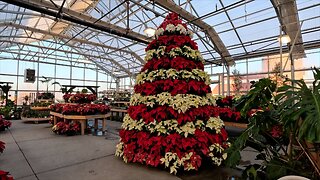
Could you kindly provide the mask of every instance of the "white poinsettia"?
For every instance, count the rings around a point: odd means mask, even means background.
[[[172,24],[168,24],[166,27],[166,31],[170,32],[174,32],[175,30],[175,26]]]
[[[191,158],[193,154],[193,152],[186,153],[185,156],[184,156],[180,159],[177,153],[167,152],[166,153],[164,157],[159,160],[162,162],[160,163],[165,165],[165,167],[170,167],[170,172],[171,174],[175,174],[177,173],[177,169],[181,167],[184,167],[184,170],[191,170],[196,168],[194,167],[193,167],[191,163],[188,162]]]
[[[219,144],[218,143],[214,143],[216,144],[212,144],[209,148],[210,152],[209,154],[209,158],[210,156],[213,163],[214,164],[220,166],[223,160],[225,160],[227,157],[227,153],[224,153],[222,152],[224,152],[225,149]],[[221,156],[223,157],[217,157],[216,158],[215,153],[221,154],[222,153],[223,153],[224,154]]]
[[[124,118],[122,126],[123,129],[128,130],[136,130],[141,131],[143,130],[152,133],[156,132],[159,135],[164,134],[162,135],[169,134],[175,132],[185,137],[189,137],[187,136],[192,135],[195,133],[196,129],[203,130],[215,130],[215,132],[220,132],[223,127],[223,125],[212,125],[212,123],[210,120],[206,122],[202,120],[196,120],[196,122],[188,122],[182,125],[179,125],[177,120],[175,119],[171,119],[163,121],[158,122],[157,120],[153,120],[153,121],[147,124],[145,123],[143,119],[137,120],[132,119],[128,113]],[[211,120],[215,117],[210,117]]]
[[[155,33],[155,37],[157,38],[162,35],[163,35],[164,31],[164,29],[162,28],[158,28]]]
[[[200,61],[204,64],[204,60],[199,50],[193,50],[191,47],[187,46],[183,46],[182,48],[178,47],[172,49],[168,52],[165,51],[166,47],[167,46],[159,46],[158,49],[155,49],[149,50],[146,52],[145,61],[149,61],[150,60],[154,57],[162,58],[164,55],[170,56],[168,57],[173,58],[178,56],[182,56],[192,59],[190,60]]]
[[[181,24],[178,24],[176,27],[176,31],[179,31],[181,35],[182,34],[187,35],[187,31],[185,27]]]
[[[224,122],[218,117],[210,117],[208,121],[207,122],[206,127],[211,128],[209,129],[213,129],[217,132],[215,133],[220,133],[220,132],[224,125]]]
[[[175,69],[167,69],[169,70],[159,69],[161,70],[157,70],[148,72],[146,71],[141,73],[137,75],[136,79],[136,83],[138,84],[142,84],[146,82],[152,82],[156,80],[157,79],[170,79],[168,78],[175,79],[179,79],[179,77],[187,80],[188,79],[192,79],[200,81],[205,81],[206,86],[207,85],[210,85],[210,76],[205,72],[199,69],[193,69],[191,72],[186,70],[182,70],[178,71]]]
[[[121,140],[121,138],[119,142],[116,146],[116,149],[115,156],[122,157],[123,156],[123,152],[124,144]]]

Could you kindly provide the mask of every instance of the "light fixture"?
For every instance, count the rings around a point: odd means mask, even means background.
[[[149,37],[151,37],[155,35],[155,31],[157,31],[155,29],[150,27],[146,27],[146,30],[145,28],[144,33]]]
[[[291,40],[289,36],[290,35],[283,35],[279,37],[278,40],[280,42],[283,44],[286,44],[291,42]]]

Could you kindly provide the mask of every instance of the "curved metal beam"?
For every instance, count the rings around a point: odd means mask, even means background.
[[[152,39],[144,35],[128,30],[127,29],[107,22],[99,20],[91,16],[86,15],[63,7],[62,10],[62,14],[60,18],[67,21],[78,24],[82,25],[105,32],[130,39],[141,43],[148,44]],[[1,0],[1,1],[31,10],[51,16],[56,17],[58,10],[53,4],[47,1],[41,0]]]

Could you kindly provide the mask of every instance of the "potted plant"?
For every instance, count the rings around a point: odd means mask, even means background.
[[[320,101],[319,89],[320,71],[314,68],[314,79],[313,86],[310,90],[303,80],[288,81],[298,85],[295,87],[284,82],[283,86],[278,88],[278,82],[267,78],[261,79],[253,85],[249,93],[241,98],[238,105],[241,109],[241,113],[244,114],[254,109],[249,116],[249,123],[247,129],[234,141],[232,146],[227,150],[229,154],[226,163],[229,166],[234,167],[239,164],[241,157],[239,152],[248,146],[258,151],[257,159],[262,161],[262,163],[248,165],[244,171],[243,178],[256,179],[277,179],[286,175],[297,175],[307,177],[312,179],[320,175],[318,170],[316,158],[316,152],[308,152],[307,147],[317,148],[316,143],[319,143],[320,130],[320,113],[319,103]]]
[[[290,133],[290,141],[300,146],[305,152],[307,156],[312,163],[318,174],[320,177],[320,153],[319,149],[320,141],[320,70],[314,67],[313,72],[314,81],[310,87],[302,80],[292,80],[290,85],[286,84],[278,90],[277,100],[279,103],[279,107],[280,121],[289,129]]]

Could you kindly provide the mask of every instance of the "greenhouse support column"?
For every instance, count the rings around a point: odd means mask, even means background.
[[[16,76],[17,74],[16,79],[16,83],[15,98],[16,104],[17,106],[18,102],[18,97],[19,83],[19,72],[20,58],[20,54],[18,54],[17,67],[17,71]],[[15,109],[16,107],[15,105]],[[20,50],[19,51],[20,53]]]
[[[224,96],[225,88],[225,84],[224,79],[225,81],[224,74],[224,69],[223,67],[222,78],[222,94],[220,95]]]
[[[41,57],[38,57],[37,66],[37,91],[36,95],[37,93],[36,99],[38,99],[39,87],[39,77],[40,79],[39,74],[39,58]]]
[[[98,68],[96,66],[96,86],[98,86]]]
[[[85,78],[85,74],[86,64],[84,62],[83,75],[83,86],[85,86],[86,79]]]
[[[57,60],[57,56],[55,52],[55,54],[56,56],[54,68],[54,82],[56,82],[56,74],[57,66],[56,68]],[[54,94],[56,98],[56,84],[54,84]]]
[[[221,79],[221,75],[219,73],[218,78],[218,94],[221,95],[220,89],[221,85],[220,86]]]
[[[226,68],[227,74],[227,95],[230,96],[230,68],[227,64]]]
[[[249,83],[249,76],[248,73],[249,75],[249,70],[248,65],[249,67],[248,63],[248,59],[246,59],[246,80],[248,85]]]
[[[119,92],[120,86],[120,79],[118,78],[115,79],[116,85],[116,91]]]
[[[293,80],[295,79],[295,74],[294,73],[295,71],[294,60],[292,56],[292,52],[290,55],[291,65],[291,80]],[[292,86],[294,86],[294,82],[292,81],[290,82],[292,82]]]
[[[70,62],[70,84],[69,85],[73,84],[72,83],[72,59]]]
[[[279,36],[280,41],[279,39],[280,45],[280,68],[281,66],[280,71],[280,75],[281,77],[283,73],[283,69],[282,65],[283,67],[282,60],[282,25],[280,25],[280,38]],[[281,11],[280,12],[281,14]]]

